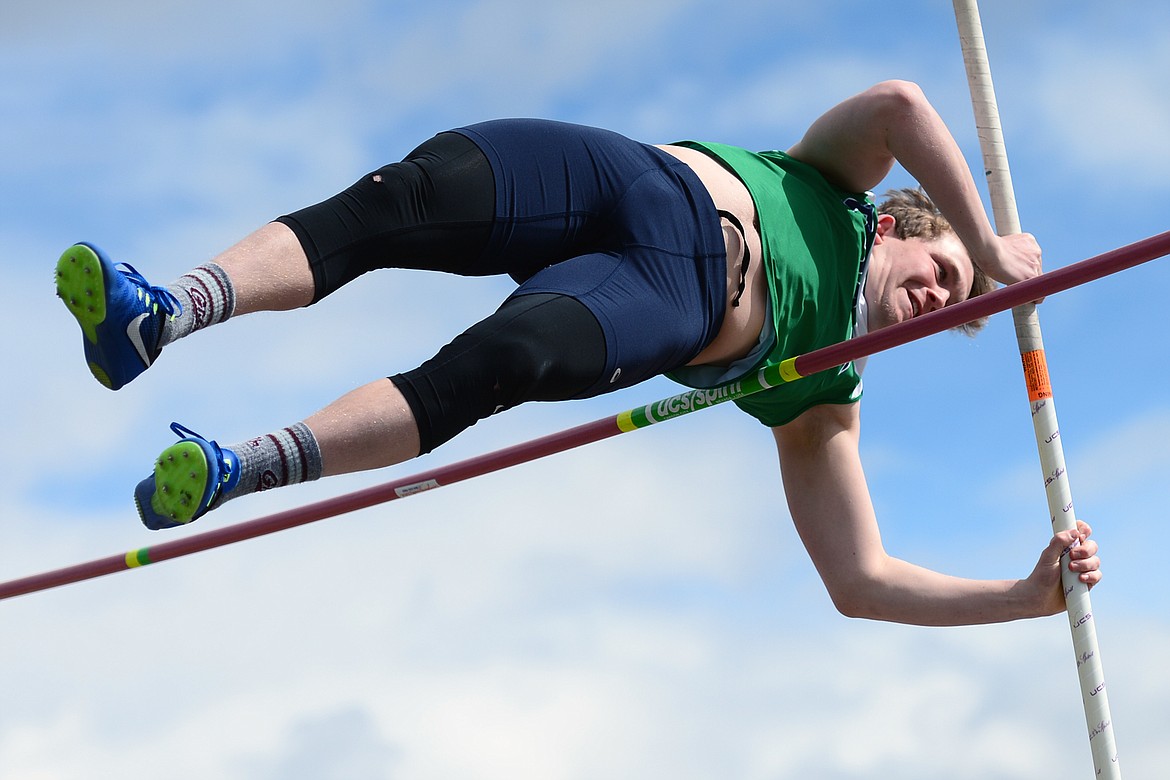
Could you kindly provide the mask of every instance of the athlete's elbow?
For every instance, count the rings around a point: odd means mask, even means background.
[[[881,619],[879,612],[872,600],[866,597],[864,593],[857,589],[837,587],[829,589],[829,594],[833,604],[839,614],[847,618],[877,620]]]
[[[844,617],[853,618],[859,618],[864,617],[865,609],[865,601],[860,589],[850,582],[837,577],[821,577],[828,595],[836,611]]]
[[[899,80],[890,80],[878,83],[864,93],[870,111],[876,125],[884,129],[888,133],[915,126],[920,117],[931,110],[930,104],[921,88],[914,82]]]
[[[927,101],[925,94],[921,87],[915,82],[894,79],[880,82],[869,89],[867,93],[874,101],[878,102],[890,110],[899,111],[906,111],[914,109]]]
[[[856,572],[847,576],[830,577],[825,580],[826,589],[835,608],[842,616],[853,619],[886,620],[885,604],[881,596],[882,590],[880,578],[871,573]]]

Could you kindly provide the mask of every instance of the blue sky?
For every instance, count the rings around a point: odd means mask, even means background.
[[[1027,778],[1088,773],[1090,761],[1068,632],[1062,617],[996,627],[930,630],[847,620],[835,614],[789,523],[769,432],[728,406],[397,503],[240,545],[0,604],[0,776],[18,778],[647,778]],[[676,393],[665,379],[591,402],[526,407],[483,423],[419,463],[240,500],[168,538],[140,528],[128,496],[178,421],[226,443],[297,421],[355,385],[414,365],[506,296],[506,280],[455,280],[415,273],[373,274],[308,311],[244,318],[169,348],[151,374],[113,395],[84,370],[76,326],[53,298],[50,268],[67,244],[88,239],[165,283],[273,217],[328,196],[442,129],[495,116],[538,116],[602,125],[653,143],[693,137],[759,148],[786,148],[823,109],[878,80],[899,77],[922,83],[978,171],[979,155],[952,15],[947,4],[592,2],[271,3],[54,2],[5,8],[0,33],[0,226],[8,281],[0,290],[6,445],[0,458],[0,579],[8,579],[243,520],[508,445]],[[1166,511],[1161,476],[1170,434],[1166,343],[1158,335],[1170,272],[1164,259],[1052,298],[1040,309],[1077,510],[1098,529],[1108,580],[1093,595],[1123,766],[1131,776],[1158,777],[1169,758],[1162,727],[1170,718],[1169,623],[1156,586]],[[1027,0],[982,8],[1022,220],[1055,268],[1166,230],[1170,178],[1167,9],[1161,2],[1116,2],[1107,16],[1093,6]],[[871,359],[865,378],[863,459],[890,552],[949,573],[981,577],[1025,576],[1049,535],[1047,515],[1010,318],[1003,314],[976,340],[944,334]]]

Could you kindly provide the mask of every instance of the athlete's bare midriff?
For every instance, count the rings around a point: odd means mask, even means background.
[[[722,223],[727,252],[726,309],[722,324],[716,336],[688,365],[727,365],[747,355],[757,344],[767,313],[767,287],[763,272],[763,253],[754,203],[747,188],[736,176],[703,152],[690,148],[664,145],[658,147],[688,165],[705,186],[717,209],[735,214],[743,226],[750,258],[744,291],[737,306],[731,305],[739,285],[744,254],[739,231],[724,218]]]

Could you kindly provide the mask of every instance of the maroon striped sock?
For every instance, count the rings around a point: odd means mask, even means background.
[[[213,263],[207,263],[196,268],[181,277],[168,287],[182,305],[182,312],[176,317],[165,319],[159,346],[164,346],[197,330],[226,321],[232,315],[235,305],[234,287],[226,272],[219,266]]]
[[[292,426],[225,448],[234,452],[240,461],[240,480],[230,493],[225,494],[222,500],[273,488],[319,479],[322,471],[320,451],[312,431],[302,422]]]

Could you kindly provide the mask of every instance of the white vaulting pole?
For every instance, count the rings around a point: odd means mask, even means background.
[[[1021,229],[976,0],[953,0],[997,231],[1002,235],[1021,233]],[[1036,306],[1028,303],[1012,310],[1024,371],[1047,498],[1054,532],[1076,528],[1076,517],[1062,447]],[[1091,749],[1097,777],[1120,780],[1120,770],[1088,587],[1064,566],[1063,583]]]

